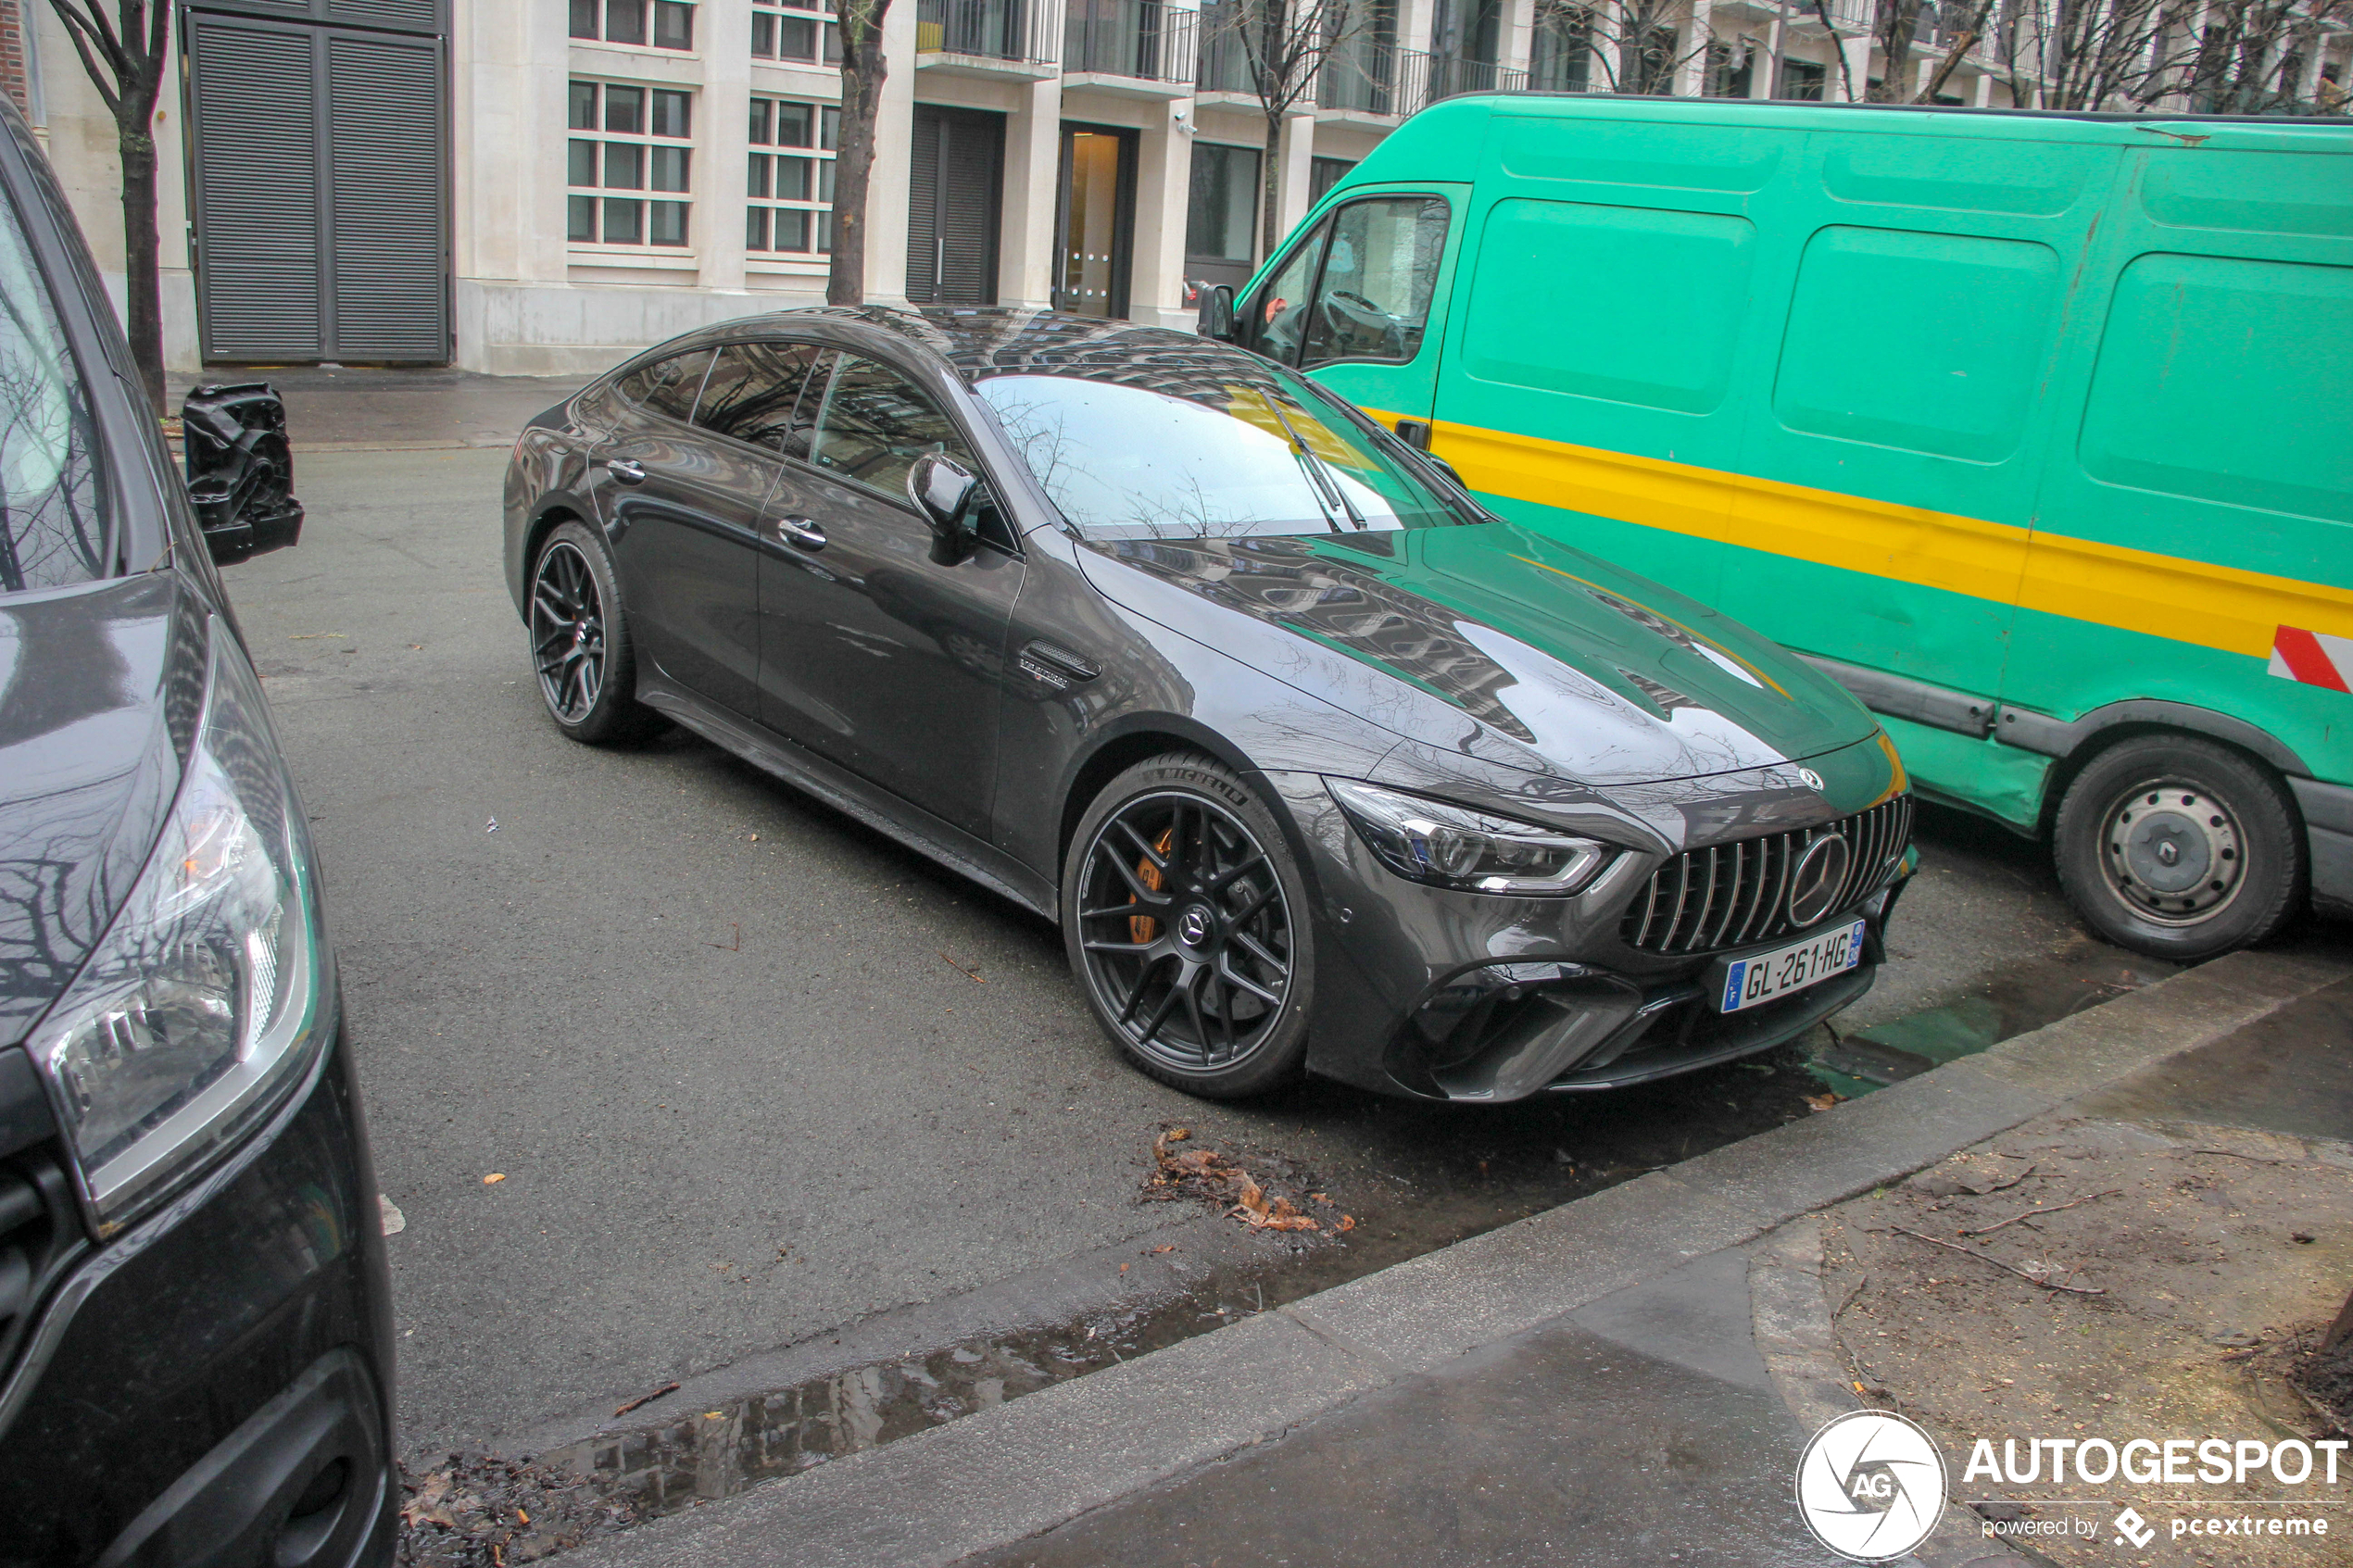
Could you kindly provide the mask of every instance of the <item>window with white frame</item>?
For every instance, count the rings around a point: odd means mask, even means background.
[[[825,0],[753,0],[751,55],[762,59],[837,65],[841,62],[839,33]]]
[[[750,104],[747,249],[750,252],[823,254],[831,250],[835,164],[840,110],[835,106],[755,95]]]
[[[686,51],[693,48],[695,5],[686,0],[570,0],[570,34],[573,38],[632,45]]]
[[[690,205],[692,96],[683,90],[573,80],[570,84],[570,138],[568,145],[568,238],[574,243],[686,247]]]

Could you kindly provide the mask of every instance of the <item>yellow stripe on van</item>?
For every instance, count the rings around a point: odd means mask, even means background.
[[[1775,481],[1438,420],[1433,444],[1476,490],[1853,571],[2259,659],[2268,659],[2278,624],[2353,637],[2353,590],[2079,539]],[[1392,424],[1397,416],[1366,410]]]

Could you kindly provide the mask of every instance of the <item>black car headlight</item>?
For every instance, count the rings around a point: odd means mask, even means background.
[[[1367,846],[1390,871],[1413,881],[1466,891],[1519,897],[1571,896],[1588,886],[1619,851],[1616,846],[1454,804],[1353,781],[1327,778],[1327,788]]]
[[[82,972],[28,1043],[54,1089],[81,1179],[102,1234],[110,1234],[251,1131],[303,1076],[333,1026],[331,957],[323,940],[307,828],[280,759],[256,675],[224,625],[213,623],[203,720],[171,810],[144,871]]]

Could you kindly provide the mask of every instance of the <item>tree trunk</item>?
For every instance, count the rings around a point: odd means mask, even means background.
[[[875,138],[887,67],[883,47],[883,25],[889,0],[881,0],[870,7],[845,7],[842,16],[843,43],[841,121],[836,159],[833,234],[826,297],[830,305],[857,305],[866,297],[866,216]]]
[[[1263,165],[1261,262],[1269,258],[1283,234],[1277,227],[1281,182],[1281,116],[1268,115],[1266,150]]]
[[[160,305],[156,150],[142,110],[139,123],[121,127],[119,137],[125,238],[127,325],[129,344],[153,413],[161,418],[167,410]]]

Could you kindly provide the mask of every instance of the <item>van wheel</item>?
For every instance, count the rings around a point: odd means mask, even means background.
[[[2187,735],[2152,734],[2125,740],[2098,754],[2075,778],[2061,801],[2055,844],[2059,878],[2075,908],[2101,935],[2133,951],[2177,961],[2199,960],[2264,941],[2279,932],[2301,906],[2309,876],[2304,838],[2288,793],[2267,769],[2223,745]]]

